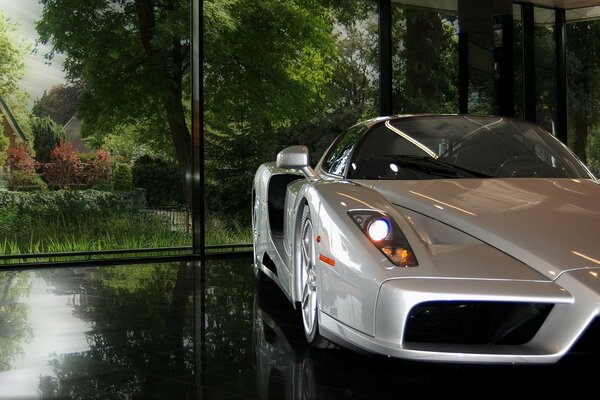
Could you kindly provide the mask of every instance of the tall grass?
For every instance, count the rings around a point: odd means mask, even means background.
[[[212,217],[207,220],[205,228],[205,241],[207,245],[245,244],[252,243],[252,239],[251,228],[243,225],[236,221],[225,221]]]
[[[135,212],[116,213],[106,218],[93,218],[68,220],[63,217],[58,217],[50,219],[32,218],[26,215],[21,215],[11,221],[4,218],[0,225],[0,255],[76,252],[130,249],[168,247],[191,246],[191,234],[172,230],[171,225],[161,217]]]
[[[41,218],[28,215],[19,215],[6,213],[0,217],[0,255],[16,255],[48,253],[59,253],[158,248],[187,247],[192,245],[192,234],[174,230],[168,221],[160,216],[139,212],[123,212],[100,218],[75,216],[71,219],[66,219],[63,215],[52,218]],[[205,226],[205,240],[207,245],[249,244],[253,241],[250,228],[233,221],[226,222],[212,217]],[[62,257],[61,260],[78,260],[86,257]],[[13,263],[21,261],[14,260],[0,260],[0,263]],[[95,258],[104,258],[108,255],[95,256]],[[171,254],[182,254],[178,250]],[[37,261],[36,257],[27,261]],[[40,259],[47,262],[50,258]]]

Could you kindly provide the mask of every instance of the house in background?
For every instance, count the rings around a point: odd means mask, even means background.
[[[71,143],[75,148],[78,153],[92,153],[95,151],[89,147],[85,142],[82,137],[81,132],[81,121],[74,116],[63,126],[66,136],[65,141]]]
[[[10,142],[10,146],[14,146],[19,143],[28,141],[20,127],[18,123],[11,112],[7,104],[2,96],[0,96],[0,114],[2,121],[2,131],[4,135],[8,138]]]

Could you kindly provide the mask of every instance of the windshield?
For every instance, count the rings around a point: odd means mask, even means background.
[[[515,177],[576,178],[588,179],[593,177],[581,161],[576,158],[570,150],[549,133],[531,123],[503,117],[464,116],[440,116],[412,117],[390,120],[378,125],[365,135],[355,148],[348,174],[352,179],[429,179],[453,177],[460,178],[472,178],[491,177],[504,178]]]

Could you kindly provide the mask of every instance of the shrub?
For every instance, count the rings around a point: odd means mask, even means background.
[[[28,153],[24,144],[20,143],[18,146],[9,148],[7,154],[7,160],[6,164],[10,172],[16,171],[27,172],[35,175],[35,162],[32,157]]]
[[[7,189],[14,191],[33,191],[40,190],[44,191],[49,189],[46,184],[41,178],[41,177],[34,173],[23,171],[13,171],[7,175]]]
[[[35,162],[28,153],[24,145],[20,143],[18,146],[9,148],[7,154],[7,160],[6,164],[8,168],[8,173],[6,176],[7,186],[9,190],[27,191],[38,190],[47,190],[47,186],[35,172]]]
[[[62,140],[50,153],[50,162],[45,165],[43,176],[49,187],[56,189],[68,189],[81,183],[83,179],[83,167],[74,147],[71,143],[66,143]]]
[[[113,166],[113,159],[110,153],[106,150],[102,149],[98,149],[94,154],[81,154],[80,157],[83,163],[83,178],[85,185],[89,188],[110,188]]]
[[[113,190],[118,191],[128,191],[132,190],[132,172],[131,168],[128,164],[122,163],[117,163],[115,167],[113,172],[112,183]]]
[[[35,219],[54,219],[61,218],[72,221],[79,219],[102,219],[114,214],[138,210],[145,207],[145,196],[142,189],[125,192],[106,192],[94,190],[88,190],[33,192],[0,191],[0,215],[7,213],[12,209],[17,215],[26,216]]]
[[[146,200],[149,207],[156,207],[177,205],[181,205],[185,203],[185,197],[178,168],[175,164],[169,164],[158,158],[153,158],[146,155],[137,159],[134,164],[132,169],[133,181],[133,186],[143,188],[146,193]]]
[[[50,161],[52,150],[62,141],[66,138],[66,135],[64,129],[49,117],[44,117],[42,118],[34,118],[32,122],[31,128],[33,135],[33,143],[37,161],[45,163]]]

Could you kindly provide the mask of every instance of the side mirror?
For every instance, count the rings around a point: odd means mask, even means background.
[[[277,167],[288,169],[293,169],[301,171],[309,180],[318,180],[319,177],[309,164],[308,148],[305,146],[297,145],[288,147],[279,152],[276,159],[276,163]]]

